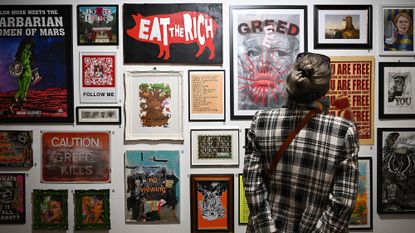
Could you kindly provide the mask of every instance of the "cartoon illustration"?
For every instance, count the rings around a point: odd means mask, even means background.
[[[142,84],[139,86],[140,104],[140,116],[141,124],[145,127],[168,127],[169,125],[171,115],[169,105],[169,101],[171,97],[171,89],[168,84],[160,83],[156,83],[152,84]]]
[[[197,184],[197,191],[202,194],[202,199],[199,203],[199,208],[204,219],[211,221],[225,217],[225,210],[224,205],[221,200],[221,197],[227,189],[227,184],[223,182],[202,182],[202,181]]]

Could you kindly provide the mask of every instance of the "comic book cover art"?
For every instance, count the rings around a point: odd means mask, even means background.
[[[180,204],[179,165],[179,151],[127,151],[125,157],[126,193],[126,221],[137,223],[149,223],[153,224],[162,223],[180,223]]]
[[[170,108],[171,96],[171,89],[169,84],[161,83],[154,83],[150,84],[144,83],[139,85],[140,113],[140,122],[143,127],[169,127],[171,116]]]
[[[0,58],[0,123],[13,122],[17,123],[56,122],[73,122],[72,57],[72,19],[71,12],[72,6],[68,5],[23,5],[15,6],[0,6],[0,54],[3,54]]]
[[[2,173],[0,176],[0,224],[24,224],[25,222],[25,174],[6,174]]]
[[[223,60],[222,49],[222,4],[204,4],[199,3],[195,4],[124,4],[123,12],[124,54],[124,63],[179,63],[202,64],[222,64]]]
[[[78,5],[78,45],[118,45],[118,5]]]
[[[5,131],[1,130],[0,133],[0,167],[15,167],[28,168],[32,167],[33,163],[33,150],[32,146],[33,138],[32,131]]]

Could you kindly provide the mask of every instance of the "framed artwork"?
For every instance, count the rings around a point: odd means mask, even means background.
[[[123,4],[123,22],[124,64],[147,63],[153,64],[158,63],[195,64],[223,64],[222,19],[222,3],[190,3],[184,4],[180,3],[178,4]]]
[[[90,106],[86,107],[77,107],[76,109],[76,113],[77,119],[76,117],[77,124],[113,124],[117,125],[121,124],[121,107],[119,106]]]
[[[35,5],[1,5],[2,19],[7,19],[8,23],[0,23],[0,54],[2,54],[2,62],[0,62],[0,100],[0,123],[73,123],[74,119],[73,112],[73,97],[72,18],[72,5]]]
[[[238,174],[238,186],[239,190],[238,207],[238,221],[239,225],[244,225],[248,224],[249,220],[250,212],[245,194],[243,182],[243,174]]]
[[[34,189],[33,192],[33,229],[37,230],[41,229],[56,230],[67,230],[68,228],[68,190],[42,190]]]
[[[111,228],[110,217],[110,193],[109,189],[102,189],[100,190],[75,190],[74,198],[75,206],[74,208],[75,222],[74,226],[75,230],[108,230]]]
[[[343,5],[314,5],[314,49],[372,49],[372,5]]]
[[[23,224],[26,222],[25,215],[26,217],[25,194],[25,174],[15,174],[17,173],[10,174],[0,173],[0,224]]]
[[[379,43],[380,45],[380,55],[407,56],[414,56],[415,54],[414,46],[413,42],[414,34],[413,26],[415,9],[415,5],[380,5],[380,22],[381,27],[380,32],[381,33],[379,38],[383,38],[383,42]]]
[[[372,189],[372,157],[359,157],[358,160],[359,177],[358,184],[358,190],[355,207],[354,207],[349,224],[349,229],[358,230],[371,230],[373,227],[373,213],[372,196],[373,198]]]
[[[80,103],[117,103],[117,86],[118,84],[116,80],[117,67],[116,64],[116,53],[102,53],[80,52],[80,72],[81,70],[80,79]]]
[[[415,173],[413,152],[415,148],[413,141],[415,137],[415,128],[378,128],[377,138],[378,138],[377,148],[378,154],[377,163],[378,182],[377,186],[378,190],[377,197],[377,212],[380,214],[394,214],[415,213],[415,187],[412,185],[415,181],[414,173]]]
[[[33,150],[32,146],[33,140],[33,131],[29,130],[25,131],[19,130],[0,130],[0,168],[17,168],[30,169],[33,165]]]
[[[182,129],[182,105],[181,82],[182,76],[180,72],[172,71],[148,71],[126,72],[125,79],[126,94],[125,101],[126,122],[125,131],[125,140],[183,140]]]
[[[234,175],[232,174],[211,175],[203,174],[200,175],[192,174],[190,176],[191,216],[191,232],[197,233],[208,232],[234,232],[234,210],[233,206],[234,198],[233,200]]]
[[[188,100],[189,114],[189,121],[225,121],[226,104],[225,103],[225,70],[189,70],[188,73],[189,96]]]
[[[415,98],[413,102],[411,98],[415,97],[415,63],[411,62],[379,62],[379,119],[400,119],[404,118],[415,119]]]
[[[77,5],[77,11],[78,45],[119,45],[118,9],[118,5]]]
[[[307,51],[307,6],[251,6],[246,5],[242,6],[230,6],[230,43],[231,49],[230,53],[231,61],[231,119],[251,119],[257,110],[270,109],[284,105],[286,101],[285,86],[286,77],[292,66],[298,53]]]
[[[362,56],[352,57],[346,56],[348,57],[330,57],[331,61],[331,69],[332,73],[331,77],[329,90],[326,96],[330,98],[330,104],[329,113],[334,115],[343,117],[356,123],[359,136],[359,142],[363,145],[374,145],[374,73],[375,65],[373,56]]]
[[[239,129],[191,129],[190,134],[191,167],[201,167],[234,166],[239,166]]]
[[[180,155],[180,151],[135,150],[133,151],[126,151],[125,156],[125,193],[126,207],[125,216],[127,223],[150,224],[171,224],[180,223],[180,171],[179,167]]]
[[[62,183],[106,183],[110,182],[110,132],[41,132],[42,140],[41,156],[42,158],[42,170],[41,181],[47,183],[51,182]]]

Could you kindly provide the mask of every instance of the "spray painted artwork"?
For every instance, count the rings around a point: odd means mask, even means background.
[[[1,173],[0,176],[0,224],[24,224],[25,222],[26,209],[25,202],[25,174],[9,174]]]

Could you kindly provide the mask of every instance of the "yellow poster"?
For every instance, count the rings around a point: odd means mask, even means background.
[[[242,174],[239,174],[239,224],[247,224],[249,219],[249,215],[250,213],[249,209],[245,195],[242,177]]]

